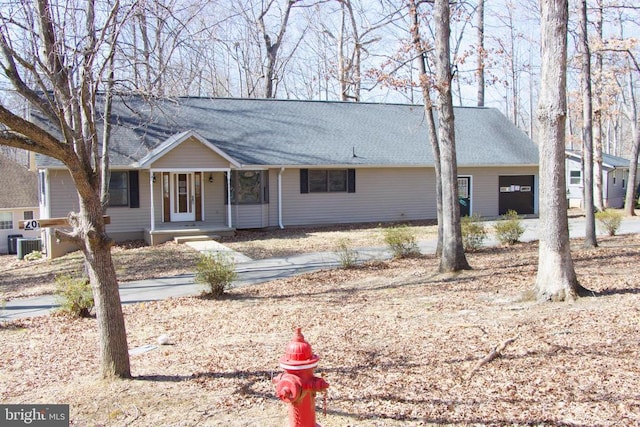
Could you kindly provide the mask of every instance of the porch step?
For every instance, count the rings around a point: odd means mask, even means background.
[[[208,241],[221,238],[217,235],[194,235],[192,236],[180,236],[174,237],[174,241],[179,244],[182,244],[187,242],[202,241]]]

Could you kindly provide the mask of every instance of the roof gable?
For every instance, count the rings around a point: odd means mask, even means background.
[[[37,173],[33,172],[4,156],[0,154],[0,208],[4,209],[17,208],[32,208],[39,206],[38,197],[38,180]]]
[[[190,130],[172,136],[158,146],[137,162],[136,166],[142,168],[146,168],[151,165],[186,141],[192,138],[198,141],[218,155],[233,165],[239,167],[239,163],[217,147],[209,142],[194,131]]]
[[[627,159],[609,154],[603,153],[602,155],[603,163],[603,167],[610,169],[629,168],[631,161]],[[574,160],[579,163],[583,162],[582,161],[582,155],[581,151],[577,150],[566,150],[566,156]]]

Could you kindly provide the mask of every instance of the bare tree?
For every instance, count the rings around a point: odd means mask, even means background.
[[[478,77],[477,96],[477,105],[481,107],[484,106],[485,100],[485,54],[484,31],[484,0],[479,0],[477,10],[477,35],[478,39],[477,56],[478,66],[477,73]]]
[[[101,372],[104,377],[131,377],[126,334],[116,275],[111,256],[112,241],[105,232],[102,178],[106,158],[99,149],[98,127],[99,117],[96,111],[98,89],[106,83],[103,79],[105,70],[110,70],[109,59],[114,53],[120,7],[118,1],[109,8],[104,2],[97,7],[95,0],[50,4],[48,0],[38,0],[33,3],[27,2],[4,5],[0,13],[0,45],[3,55],[0,65],[6,78],[11,82],[14,88],[54,129],[25,118],[0,105],[0,120],[7,128],[0,133],[0,144],[25,149],[57,159],[66,166],[75,184],[79,199],[79,212],[69,214],[69,221],[73,228],[72,232],[57,231],[56,236],[80,245],[96,303],[96,313],[100,340]]]
[[[591,67],[590,52],[588,40],[587,24],[588,24],[586,0],[582,0],[580,4],[579,23],[579,48],[582,52],[581,81],[582,85],[583,109],[583,140],[582,161],[584,174],[583,175],[583,198],[586,222],[585,225],[585,236],[584,245],[587,247],[597,247],[595,224],[594,207],[593,164],[592,102],[591,81]]]
[[[625,215],[630,216],[635,216],[635,205],[638,196],[636,192],[638,181],[637,171],[638,169],[638,163],[640,156],[640,115],[638,112],[637,100],[634,95],[633,74],[629,74],[629,91],[628,96],[629,100],[625,105],[625,112],[627,116],[632,123],[632,141],[630,157],[629,175],[628,180],[625,197]],[[640,64],[637,60],[631,49],[627,49],[627,53],[629,57],[630,68],[640,75]]]
[[[424,105],[425,117],[427,123],[428,135],[432,150],[434,162],[436,186],[436,205],[438,232],[436,252],[436,256],[442,256],[443,230],[443,217],[442,186],[440,156],[440,147],[438,141],[438,135],[433,112],[433,103],[431,97],[431,77],[427,72],[427,54],[428,46],[422,39],[420,32],[420,24],[417,7],[415,0],[409,0],[408,4],[411,26],[412,42],[417,55],[420,87],[421,87]]]
[[[595,106],[593,116],[593,141],[594,163],[594,199],[595,207],[599,210],[605,210],[604,198],[603,169],[603,136],[602,121],[604,105],[603,93],[604,89],[604,76],[603,57],[602,53],[599,49],[596,53],[596,68],[595,73],[597,77],[592,83],[596,87]],[[598,16],[595,22],[596,26],[596,34],[600,41],[603,41],[604,16],[604,8],[601,0],[597,0],[597,6]]]
[[[538,105],[540,168],[540,216],[539,257],[535,291],[537,299],[541,301],[551,301],[572,300],[577,298],[581,288],[576,276],[570,250],[567,210],[565,164],[566,83],[568,4],[567,0],[541,0],[541,40],[542,44],[541,87]]]
[[[437,93],[438,125],[438,142],[440,150],[440,162],[441,172],[443,213],[442,218],[442,254],[439,268],[440,272],[452,272],[470,268],[465,256],[463,247],[460,220],[460,210],[457,187],[457,165],[455,141],[454,117],[451,84],[452,86],[452,77],[450,57],[450,11],[449,0],[435,0],[434,5],[435,35],[435,56],[436,78],[435,85]]]
[[[263,76],[265,80],[264,93],[265,98],[275,98],[275,89],[274,84],[277,79],[276,69],[279,51],[286,33],[291,9],[298,0],[285,0],[285,4],[281,19],[280,25],[276,35],[275,40],[273,40],[265,24],[265,18],[271,8],[274,4],[276,0],[268,0],[261,10],[257,19],[257,24],[263,39],[266,55]]]

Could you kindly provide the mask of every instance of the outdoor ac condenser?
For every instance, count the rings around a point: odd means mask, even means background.
[[[22,260],[26,255],[31,253],[35,251],[42,251],[42,242],[40,238],[18,238],[17,241],[17,255],[18,259]]]

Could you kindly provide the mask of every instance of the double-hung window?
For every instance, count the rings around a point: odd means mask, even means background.
[[[0,212],[0,229],[12,229],[13,227],[13,216],[11,212]]]
[[[355,169],[300,169],[300,185],[301,193],[323,193],[342,192],[355,193]]]
[[[580,185],[581,183],[581,171],[579,170],[571,170],[570,173],[570,185]]]
[[[128,171],[113,171],[110,173],[109,192],[109,206],[115,207],[116,206],[128,206],[129,202],[129,194]]]

